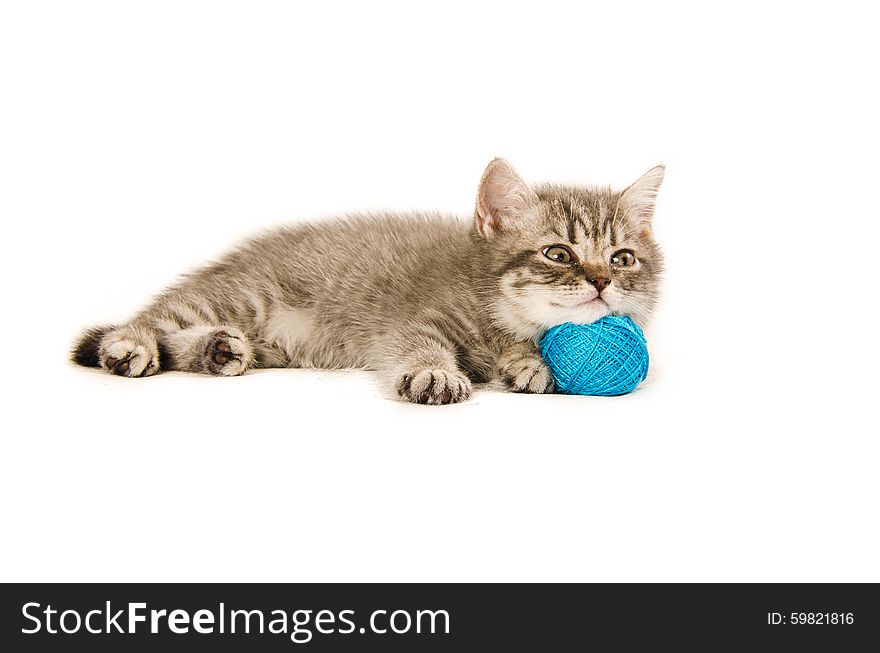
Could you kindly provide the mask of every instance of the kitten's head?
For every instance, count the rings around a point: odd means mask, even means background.
[[[494,295],[493,316],[499,326],[522,338],[535,338],[548,328],[564,322],[589,323],[609,314],[629,316],[642,325],[647,321],[657,301],[659,281],[663,265],[661,253],[652,235],[651,223],[657,194],[664,175],[664,166],[654,167],[624,190],[548,185],[529,187],[506,160],[496,159],[489,164],[480,183],[474,224],[498,288]]]

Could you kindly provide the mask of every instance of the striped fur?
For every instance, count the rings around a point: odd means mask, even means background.
[[[552,378],[537,351],[535,343],[546,328],[565,321],[588,322],[608,313],[627,314],[644,323],[656,303],[662,258],[649,230],[654,198],[663,173],[658,167],[625,191],[557,186],[528,187],[504,160],[491,162],[482,180],[473,223],[429,213],[364,215],[299,226],[283,227],[250,241],[211,264],[183,277],[124,325],[88,329],[74,347],[73,360],[80,365],[100,367],[113,374],[132,377],[147,376],[170,369],[234,377],[252,367],[363,368],[381,370],[393,391],[406,400],[433,405],[465,400],[476,383],[500,374],[514,391],[552,392]],[[624,248],[634,252],[638,263],[629,269],[618,269],[608,263],[615,250]],[[561,243],[572,251],[576,259],[564,264],[546,258],[543,249]],[[600,294],[588,279],[606,273],[611,282]]]

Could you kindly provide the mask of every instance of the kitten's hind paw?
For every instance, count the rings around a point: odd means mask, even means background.
[[[396,389],[399,396],[408,401],[421,404],[442,405],[464,401],[469,398],[472,390],[471,381],[461,372],[457,370],[439,369],[431,369],[427,368],[400,375],[396,382]]]
[[[137,330],[119,330],[110,332],[102,338],[99,348],[98,355],[100,366],[109,373],[132,378],[150,376],[159,372],[159,354],[156,339],[150,335]]]

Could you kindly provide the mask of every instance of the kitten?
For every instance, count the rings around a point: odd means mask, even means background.
[[[468,399],[474,382],[483,382],[499,375],[514,392],[552,393],[554,381],[535,344],[546,329],[562,322],[589,323],[608,314],[628,315],[644,324],[657,301],[662,255],[652,236],[651,223],[664,168],[657,165],[625,190],[526,184],[505,160],[491,161],[480,182],[473,224],[432,214],[357,216],[319,224],[285,227],[252,240],[217,261],[184,277],[125,324],[89,329],[75,346],[73,361],[118,375],[143,378],[168,369],[234,377],[253,367],[368,368],[382,371],[394,392],[405,400],[426,404],[448,404]]]

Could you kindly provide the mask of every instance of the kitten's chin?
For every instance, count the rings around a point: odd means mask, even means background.
[[[568,322],[579,324],[590,324],[612,313],[612,310],[606,302],[598,298],[567,306],[561,306],[541,301],[514,303],[503,302],[495,306],[494,315],[496,323],[505,330],[524,340],[532,339],[537,341],[547,329]]]
[[[558,323],[571,322],[579,324],[588,324],[596,321],[608,315],[612,312],[608,304],[598,297],[591,300],[578,304],[571,311],[566,311],[566,315],[565,319],[561,319]]]

